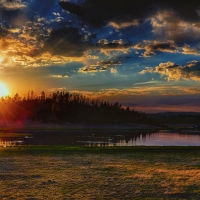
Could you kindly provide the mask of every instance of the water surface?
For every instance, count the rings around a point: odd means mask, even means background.
[[[181,133],[169,131],[147,132],[142,131],[142,132],[106,131],[68,131],[64,130],[60,131],[43,130],[39,131],[29,131],[29,133],[21,133],[23,134],[15,133],[0,133],[0,146],[30,145],[73,145],[96,146],[142,146],[140,145],[147,146],[200,146],[200,132],[187,132]]]

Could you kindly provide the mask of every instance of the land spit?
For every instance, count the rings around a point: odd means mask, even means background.
[[[23,146],[17,147],[0,148],[0,200],[15,199],[30,199],[40,200],[49,199],[78,199],[82,200],[107,199],[129,199],[200,199],[200,147],[110,147],[103,148],[91,147],[50,146],[49,146]]]
[[[74,124],[66,122],[60,123],[47,123],[28,121],[21,121],[17,122],[11,121],[0,121],[0,131],[3,130],[11,130],[15,131],[32,130],[70,130],[68,131],[75,130],[116,130],[114,131],[121,130],[131,130],[129,131],[136,130],[159,130],[163,128],[161,127],[153,126],[145,124],[124,123],[120,124],[99,124],[89,125],[84,123],[78,124]]]

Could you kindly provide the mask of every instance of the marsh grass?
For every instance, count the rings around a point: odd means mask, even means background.
[[[58,146],[20,146],[22,147],[0,148],[0,199],[81,199],[87,200],[100,199],[155,199],[200,199],[200,147],[109,147],[104,148],[92,147]]]

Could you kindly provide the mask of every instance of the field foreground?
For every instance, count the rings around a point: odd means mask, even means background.
[[[22,147],[0,148],[0,199],[24,199],[31,200],[54,199],[76,199],[85,200],[89,199],[93,200],[106,199],[187,199],[200,199],[200,147],[113,147],[107,148],[85,147],[53,146],[31,146],[29,147]]]

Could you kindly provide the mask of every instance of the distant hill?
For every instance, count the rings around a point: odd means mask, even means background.
[[[200,124],[200,112],[160,112],[162,113],[148,114],[147,113],[147,118],[154,120],[162,124]]]
[[[200,115],[200,112],[159,112],[161,113],[156,113],[156,114],[164,116],[170,116],[185,115],[194,115],[192,116],[196,115]]]

